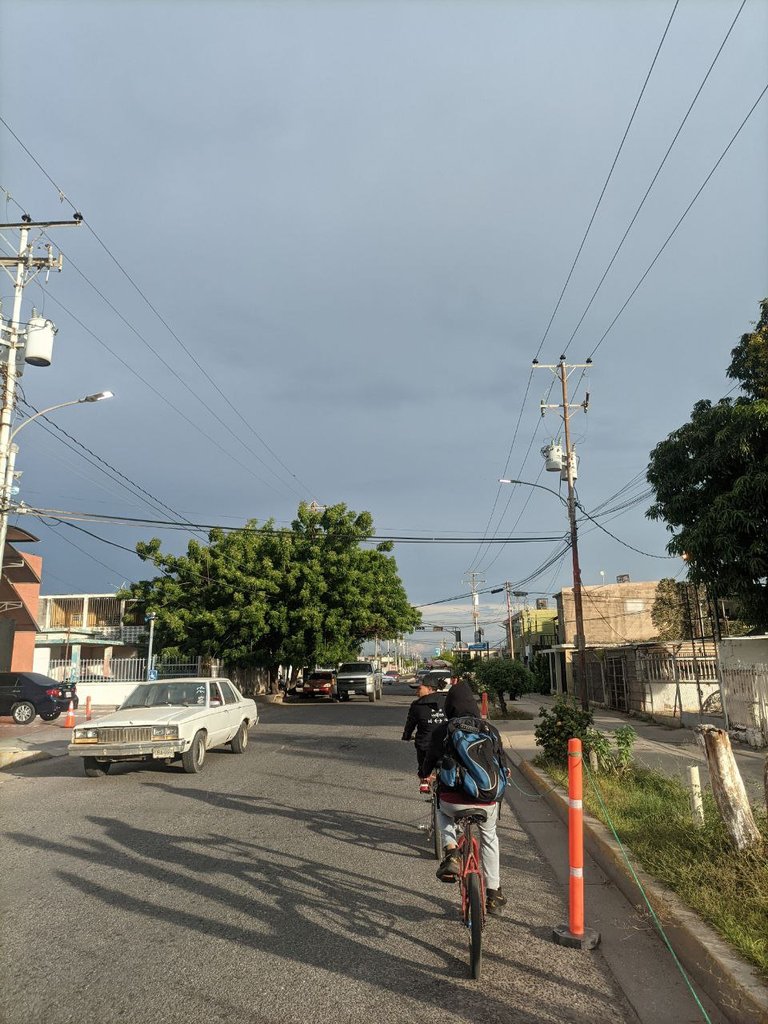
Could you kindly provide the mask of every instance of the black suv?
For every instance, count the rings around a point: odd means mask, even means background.
[[[78,702],[75,683],[63,683],[39,673],[29,672],[1,672],[0,677],[0,715],[11,715],[16,724],[30,724],[38,714],[43,720],[50,721],[59,717],[63,711],[67,710],[71,699],[74,708],[78,708]]]

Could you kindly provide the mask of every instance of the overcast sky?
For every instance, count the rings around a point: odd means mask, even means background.
[[[50,233],[65,255],[63,272],[26,288],[24,313],[39,308],[59,326],[53,366],[27,369],[21,385],[36,409],[109,387],[115,400],[60,410],[55,421],[143,490],[192,522],[237,524],[253,518],[290,522],[300,496],[371,511],[380,534],[558,537],[566,528],[561,502],[539,490],[498,488],[502,474],[558,488],[558,476],[541,472],[540,447],[561,430],[555,414],[538,415],[552,375],[530,370],[674,7],[673,0],[605,2],[364,2],[1,2],[0,23],[0,197],[4,220],[68,218],[80,209],[87,224]],[[725,395],[730,350],[755,319],[768,287],[768,95],[759,104],[655,265],[600,345],[587,380],[591,410],[576,414],[580,501],[592,510],[634,480],[612,505],[641,493],[650,449],[686,419],[695,400]],[[768,3],[747,0],[621,251],[570,345],[570,338],[740,8],[740,0],[680,0],[576,268],[540,353],[541,362],[583,362],[606,331],[768,82]],[[467,592],[466,572],[476,568],[485,589],[509,580],[536,597],[570,583],[569,558],[535,574],[562,547],[551,541],[509,545],[398,545],[395,553],[411,601],[420,605]],[[176,517],[121,487],[35,424],[20,437],[21,498],[30,506],[126,516]],[[105,592],[150,573],[134,555],[70,528],[25,517],[22,524],[40,537],[46,593]],[[621,572],[645,580],[678,573],[680,562],[641,555],[585,522],[580,542],[584,583],[610,582]],[[644,518],[647,500],[602,523],[622,541],[651,554],[664,554],[665,530]],[[100,537],[129,548],[152,534],[179,551],[188,533],[80,523]],[[469,624],[467,600],[426,609],[427,622]],[[495,641],[503,594],[483,596],[481,615]],[[5,275],[0,290],[8,317],[13,288]],[[1,248],[9,252],[19,236],[5,230]]]

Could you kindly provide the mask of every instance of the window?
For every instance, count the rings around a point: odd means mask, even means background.
[[[223,692],[225,703],[229,705],[237,703],[238,698],[236,696],[230,684],[227,681],[223,680],[218,684]]]
[[[223,704],[222,696],[217,683],[213,682],[209,684],[210,701],[212,706],[216,700],[219,704]]]

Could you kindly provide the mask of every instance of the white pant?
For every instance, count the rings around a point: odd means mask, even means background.
[[[496,829],[498,817],[498,805],[453,804],[441,801],[438,810],[438,822],[445,846],[457,846],[455,818],[485,810],[487,820],[479,824],[482,867],[485,879],[486,889],[498,890],[499,886],[499,844]]]

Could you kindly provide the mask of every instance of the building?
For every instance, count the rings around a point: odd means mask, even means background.
[[[651,615],[659,581],[645,581],[633,582],[623,576],[618,583],[582,587],[582,607],[586,649],[647,642],[655,638],[657,630],[652,621]],[[555,595],[557,608],[557,640],[546,653],[550,659],[550,673],[554,690],[574,692],[573,673],[573,662],[576,643],[576,621],[573,588],[568,586]]]
[[[557,609],[547,607],[545,602],[537,602],[537,608],[525,608],[513,614],[510,620],[511,639],[507,644],[513,656],[527,665],[531,663],[536,654],[549,649],[557,642]]]
[[[3,569],[0,581],[0,671],[29,671],[33,669],[39,595],[42,567],[42,557],[18,550],[18,544],[36,543],[38,538],[17,526],[9,525],[3,557]]]
[[[113,677],[112,665],[113,657],[123,661],[134,659],[145,653],[147,626],[137,612],[135,602],[122,600],[113,594],[65,594],[39,597],[38,631],[34,644],[34,671],[59,676],[64,669],[68,677],[82,680],[95,679],[109,680]]]

